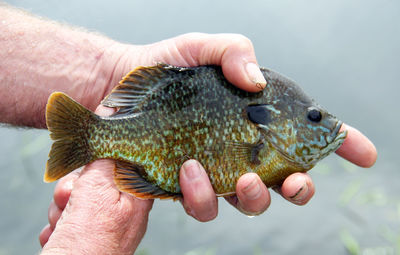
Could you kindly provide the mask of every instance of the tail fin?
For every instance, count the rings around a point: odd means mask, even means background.
[[[98,116],[88,110],[62,92],[55,92],[49,97],[46,109],[46,121],[50,136],[54,141],[49,154],[49,158],[47,162],[44,177],[44,182],[52,182],[62,177],[76,169],[88,163],[92,160],[92,155],[87,145],[87,131],[88,123],[98,120]]]

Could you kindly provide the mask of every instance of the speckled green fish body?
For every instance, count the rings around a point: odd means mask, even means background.
[[[53,94],[49,99],[46,118],[51,135],[55,142],[50,153],[44,180],[50,181],[60,178],[68,172],[84,164],[100,158],[110,158],[116,160],[115,181],[119,189],[143,198],[175,198],[180,196],[180,188],[178,180],[179,170],[184,161],[196,158],[205,168],[215,191],[219,195],[228,195],[235,192],[235,184],[240,176],[249,172],[257,173],[267,186],[279,185],[289,175],[295,172],[304,172],[312,168],[317,162],[339,147],[346,136],[346,132],[338,132],[342,123],[322,108],[311,99],[292,81],[277,73],[267,69],[261,69],[267,81],[267,87],[260,93],[249,93],[236,88],[225,79],[220,67],[210,66],[191,68],[183,68],[160,64],[153,67],[140,67],[129,73],[102,103],[106,106],[118,108],[117,113],[109,117],[99,117],[88,111],[62,93]],[[75,116],[64,117],[65,111]],[[71,127],[70,134],[65,130]],[[65,137],[69,137],[66,146]]]

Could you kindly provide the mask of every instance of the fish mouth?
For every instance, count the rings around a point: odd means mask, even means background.
[[[332,152],[336,151],[343,143],[347,135],[347,130],[339,132],[343,124],[343,122],[339,120],[337,120],[335,127],[330,135],[326,137],[326,139],[327,145],[323,148],[322,148],[318,154],[311,155],[307,156],[312,159],[302,163],[303,167],[308,168],[312,167],[314,165],[319,161],[327,156]]]
[[[338,120],[334,129],[331,135],[327,137],[328,146],[330,150],[336,151],[343,143],[345,139],[347,136],[347,130],[343,131],[340,132],[340,128],[342,127],[343,123],[342,121]]]

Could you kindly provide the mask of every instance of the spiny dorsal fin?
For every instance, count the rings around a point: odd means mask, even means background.
[[[118,108],[118,111],[113,115],[127,115],[141,112],[141,107],[150,97],[155,91],[181,78],[176,74],[191,70],[190,68],[178,67],[160,63],[155,66],[147,67],[139,67],[128,73],[102,102],[102,105],[109,107]]]
[[[177,193],[172,193],[164,190],[157,186],[146,181],[142,176],[144,170],[142,166],[133,164],[126,162],[120,161],[116,161],[116,165],[114,171],[114,180],[119,190],[129,193],[139,198],[144,199],[152,199],[156,198],[165,199],[178,199],[182,196]]]

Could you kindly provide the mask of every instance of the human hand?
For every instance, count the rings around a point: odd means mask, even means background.
[[[115,55],[119,60],[117,65],[109,69],[114,71],[111,80],[110,86],[105,90],[107,95],[122,76],[139,65],[153,65],[160,62],[180,66],[194,66],[212,64],[221,65],[225,76],[230,82],[242,89],[254,92],[265,86],[265,81],[257,67],[257,63],[252,43],[246,38],[240,35],[228,34],[211,35],[194,33],[180,36],[149,45],[141,46],[126,46],[121,53]],[[183,164],[180,174],[180,183],[184,198],[182,202],[186,212],[201,221],[209,221],[216,217],[218,210],[218,203],[211,185],[203,168],[198,162],[191,160]],[[226,199],[238,209],[246,214],[253,215],[259,214],[266,210],[270,203],[270,196],[268,190],[256,174],[245,174],[239,180],[236,187],[236,195]],[[373,165],[376,159],[376,150],[372,143],[356,129],[343,124],[342,129],[348,130],[348,135],[345,142],[338,151],[339,155],[358,165],[366,167]],[[311,198],[314,193],[314,186],[309,174],[297,173],[288,177],[281,186],[274,189],[290,202],[300,205],[306,204]],[[112,64],[116,62],[108,61]]]
[[[152,200],[139,200],[125,193],[122,193],[115,187],[112,176],[114,164],[108,160],[100,160],[87,165],[79,176],[73,173],[65,177],[57,184],[54,194],[54,199],[49,208],[49,223],[40,234],[40,243],[44,245],[43,253],[61,253],[66,248],[68,252],[79,253],[84,249],[90,253],[96,253],[100,251],[108,253],[132,253],[136,248],[146,229],[148,213],[151,208]],[[148,46],[132,46],[131,51],[125,51],[113,68],[115,77],[119,80],[121,76],[138,65],[151,65],[158,61],[182,66],[212,64],[221,64],[228,79],[245,89],[256,92],[265,82],[257,67],[253,50],[250,41],[241,36],[233,35],[207,35],[191,34]],[[180,178],[184,198],[183,204],[187,212],[199,220],[204,221],[210,220],[216,216],[217,208],[217,199],[205,172],[196,161],[190,160],[183,165]],[[269,204],[268,192],[264,185],[263,191],[265,195],[260,197],[264,206]],[[109,115],[111,110],[101,106],[95,112],[101,115]],[[241,185],[241,180],[238,185],[238,191],[242,192]],[[200,175],[196,178],[191,170],[195,171]],[[244,63],[252,63],[249,69]],[[246,205],[238,208],[246,210]],[[248,203],[250,212],[252,203]],[[158,56],[152,59],[151,55]]]
[[[148,213],[151,208],[152,200],[140,200],[125,193],[121,193],[114,185],[112,176],[114,164],[108,160],[100,160],[86,166],[80,175],[73,173],[61,179],[55,188],[54,199],[49,208],[49,223],[42,231],[39,237],[41,245],[45,246],[42,253],[61,253],[63,249],[76,249],[75,253],[79,253],[80,249],[86,249],[93,253],[100,251],[106,251],[118,253],[132,253],[142,238],[146,228]],[[115,71],[114,77],[119,80],[121,76],[138,65],[151,65],[157,62],[163,62],[182,66],[212,64],[221,64],[228,79],[245,89],[256,92],[261,86],[265,85],[265,81],[257,67],[253,50],[250,41],[241,36],[233,35],[207,35],[191,34],[148,46],[132,46],[131,51],[125,51],[115,67],[110,68]],[[191,160],[185,163],[181,172],[181,181],[184,197],[183,203],[187,211],[201,221],[206,221],[216,217],[217,201],[213,190],[205,172],[196,161]],[[101,106],[95,112],[100,115],[109,115],[112,110]],[[194,168],[200,175],[199,179],[189,174]],[[192,59],[188,59],[189,54],[196,57]],[[269,198],[262,202],[268,205]],[[248,68],[244,63],[252,63]],[[133,57],[131,53],[135,54],[142,53]],[[157,57],[151,58],[149,53]],[[211,214],[204,210],[210,209]],[[204,193],[206,196],[197,196]],[[183,51],[185,55],[179,56]],[[207,43],[213,40],[213,44]],[[265,187],[264,192],[268,192]]]
[[[120,192],[116,187],[113,181],[114,161],[104,159],[93,162],[84,167],[80,174],[75,172],[64,177],[57,183],[54,193],[54,198],[49,207],[48,216],[49,223],[41,232],[39,236],[40,244],[44,246],[42,254],[133,254],[140,241],[143,237],[147,226],[148,214],[152,207],[153,200],[140,200],[126,193]],[[95,112],[102,116],[107,116],[113,113],[113,109],[99,106]]]
[[[118,191],[113,183],[112,170],[114,166],[109,160],[101,160],[87,165],[79,176],[73,173],[60,180],[55,189],[54,200],[49,207],[49,224],[42,231],[39,238],[42,245],[47,244],[43,251],[45,253],[58,252],[62,249],[81,248],[90,249],[94,252],[98,249],[121,253],[134,251],[143,236],[146,229],[148,213],[152,205],[152,200],[140,200]],[[122,75],[139,65],[154,65],[157,61],[180,66],[190,66],[210,64],[222,64],[224,74],[232,83],[245,90],[256,91],[265,84],[254,67],[246,68],[247,63],[256,63],[253,48],[250,41],[242,36],[232,35],[217,35],[189,34],[151,45],[143,46],[132,46],[135,50],[126,51],[115,66],[111,84],[116,84]],[[180,183],[184,197],[182,202],[186,212],[201,221],[209,221],[216,217],[218,209],[217,200],[207,175],[202,166],[196,160],[190,160],[184,163],[180,172]],[[250,215],[260,214],[267,209],[270,203],[269,191],[256,174],[245,174],[239,180],[236,187],[236,195],[228,198],[228,202],[244,213]],[[358,165],[366,167],[371,166],[376,160],[376,151],[371,142],[357,130],[344,125],[344,129],[348,130],[348,137],[337,153]],[[293,203],[300,205],[307,203],[314,193],[314,184],[307,174],[297,173],[288,177],[280,188],[275,189],[285,198]],[[100,106],[96,112],[102,115],[109,115],[111,110]],[[112,86],[104,90],[107,95]],[[249,76],[247,70],[256,72]]]
[[[89,253],[132,254],[138,245],[146,230],[148,214],[152,206],[153,200],[141,200],[127,194],[119,192],[113,184],[112,172],[114,165],[111,160],[100,160],[86,166],[80,174],[74,172],[64,177],[58,182],[54,192],[54,198],[49,207],[48,215],[49,223],[40,234],[39,239],[42,246],[48,243],[41,254],[80,253],[84,251]],[[197,168],[201,176],[190,180],[186,179],[181,180],[181,186],[188,190],[184,191],[185,200],[184,205],[189,214],[200,220],[216,217],[205,210],[210,209],[216,213],[217,204],[213,204],[215,196],[203,169],[196,161],[190,160],[184,164],[184,168]],[[346,126],[351,138],[337,152],[357,164],[367,167],[374,163],[375,152],[371,143],[355,129]],[[312,182],[308,175],[298,173],[290,176],[285,181],[280,192],[284,197],[296,204],[304,204],[310,199],[314,191]],[[226,199],[239,209],[247,214],[255,214],[264,210],[257,211],[259,205],[263,206],[265,201],[254,200],[259,203],[253,206],[252,200],[246,198],[246,185],[256,182],[261,188],[261,192],[266,192],[269,205],[269,196],[258,176],[254,174],[243,175],[237,186],[237,196]],[[102,115],[109,115],[111,110],[100,106],[96,112]],[[302,190],[296,197],[292,198],[291,192],[298,193],[297,184],[305,182]],[[186,172],[191,170],[183,170],[180,176],[186,178]],[[246,205],[242,206],[243,202],[237,199],[244,196]],[[358,144],[362,146],[360,150],[353,150]],[[198,206],[194,209],[188,208],[188,204]],[[210,193],[203,196],[196,197],[197,194],[204,194],[204,192]],[[247,211],[242,208],[247,206],[251,211]],[[250,196],[256,196],[250,189]],[[194,185],[192,188],[191,181]]]
[[[200,164],[193,160],[185,163],[180,174],[180,183],[182,191],[184,195],[184,206],[188,214],[201,221],[206,221],[211,220],[216,217],[218,208],[214,193],[204,170]],[[253,173],[249,173],[240,177],[236,185],[236,195],[230,197],[226,197],[226,200],[240,211],[247,215],[256,215],[260,214],[266,210],[270,203],[270,196],[268,190],[259,177]],[[361,167],[371,167],[375,162],[377,157],[377,153],[373,144],[358,130],[343,123],[341,131],[347,130],[348,133],[344,143],[336,152],[340,156]],[[281,187],[273,187],[274,190],[280,194],[287,200],[297,205],[305,205],[312,197],[315,191],[314,185],[310,176],[306,173],[294,173],[286,178]],[[187,168],[200,172],[200,177],[195,179],[186,177]]]

